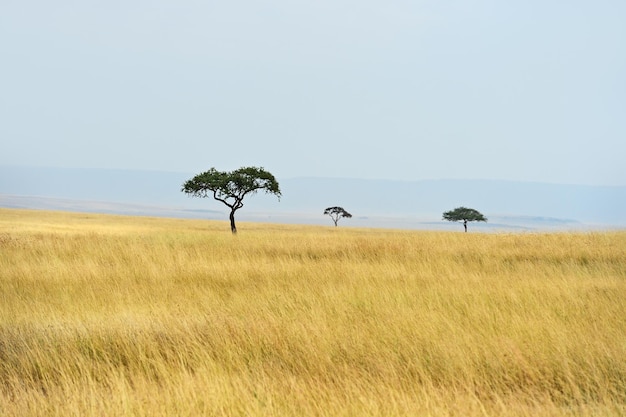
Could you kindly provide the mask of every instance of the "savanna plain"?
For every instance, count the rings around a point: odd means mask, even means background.
[[[459,233],[240,223],[238,236],[231,235],[226,222],[0,209],[0,416],[626,416],[626,232],[518,233]]]

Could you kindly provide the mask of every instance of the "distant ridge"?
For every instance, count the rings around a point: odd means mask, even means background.
[[[490,219],[486,225],[475,225],[476,230],[500,228],[504,229],[527,230],[597,227],[620,228],[626,227],[626,187],[570,185],[490,180],[438,180],[406,181],[333,178],[278,178],[284,195],[280,201],[273,197],[262,195],[253,196],[245,201],[245,206],[238,214],[241,220],[326,224],[331,221],[322,215],[323,209],[332,205],[342,206],[353,214],[354,218],[345,220],[342,226],[358,226],[379,225],[383,227],[432,228],[451,228],[456,231],[457,225],[440,222],[442,212],[462,205],[478,209]],[[182,183],[195,174],[152,171],[15,167],[0,166],[0,207],[40,208],[111,213],[221,219],[226,211],[223,205],[210,199],[191,199],[180,191]]]
[[[110,202],[106,201],[83,200],[60,198],[29,196],[21,196],[0,194],[0,207],[6,208],[80,212],[110,214],[166,217],[189,218],[223,219],[223,213],[217,210],[201,209],[189,209],[155,205]]]

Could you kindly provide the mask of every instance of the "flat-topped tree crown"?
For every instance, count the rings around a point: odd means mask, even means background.
[[[235,212],[243,206],[243,201],[246,195],[257,193],[259,191],[263,191],[267,194],[273,194],[280,198],[282,196],[278,182],[272,174],[262,168],[256,167],[244,167],[230,172],[223,172],[212,168],[195,176],[183,184],[181,191],[193,197],[207,198],[212,196],[215,200],[220,201],[231,209],[230,214],[231,233],[237,233],[234,216]]]
[[[324,211],[324,215],[329,215],[333,221],[335,226],[336,227],[337,227],[339,219],[342,218],[351,218],[352,216],[351,214],[341,207],[333,206],[335,207],[330,207],[325,209]]]
[[[454,222],[459,221],[463,222],[465,232],[467,232],[467,222],[478,221],[487,222],[488,219],[481,213],[475,209],[463,207],[458,207],[453,210],[449,211],[443,213],[443,220],[452,221]]]

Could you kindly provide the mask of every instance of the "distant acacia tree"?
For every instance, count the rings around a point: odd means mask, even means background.
[[[230,220],[231,230],[234,235],[237,231],[234,216],[236,211],[242,207],[244,198],[249,194],[254,194],[261,189],[267,194],[274,194],[280,198],[281,194],[279,184],[273,175],[262,168],[254,167],[243,167],[231,172],[222,172],[212,168],[207,171],[197,175],[183,184],[181,191],[193,197],[200,197],[204,198],[212,196],[214,199],[223,203],[230,208]]]
[[[455,209],[443,213],[443,220],[451,221],[455,222],[462,221],[464,227],[466,233],[467,231],[467,223],[474,221],[480,221],[487,222],[487,218],[481,213],[474,209],[463,207],[459,207]]]
[[[342,218],[351,218],[352,216],[351,214],[341,207],[335,207],[337,206],[333,207],[329,207],[324,210],[324,215],[329,215],[333,221],[335,226],[336,227],[337,227],[339,219]]]

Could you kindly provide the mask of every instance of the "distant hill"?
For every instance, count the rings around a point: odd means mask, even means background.
[[[237,214],[240,220],[319,224],[330,225],[330,219],[321,214],[325,207],[339,205],[355,216],[340,222],[340,226],[458,229],[458,225],[447,224],[441,221],[441,214],[445,211],[462,205],[478,209],[490,219],[488,224],[473,225],[475,230],[513,230],[562,229],[596,227],[626,227],[626,187],[592,186],[482,180],[436,180],[408,181],[318,178],[278,178],[284,195],[279,202],[274,196],[255,195],[245,201],[245,207]],[[195,174],[151,171],[14,167],[0,165],[0,207],[39,208],[128,214],[225,219],[226,208],[216,201],[189,198],[180,191],[182,183]]]

